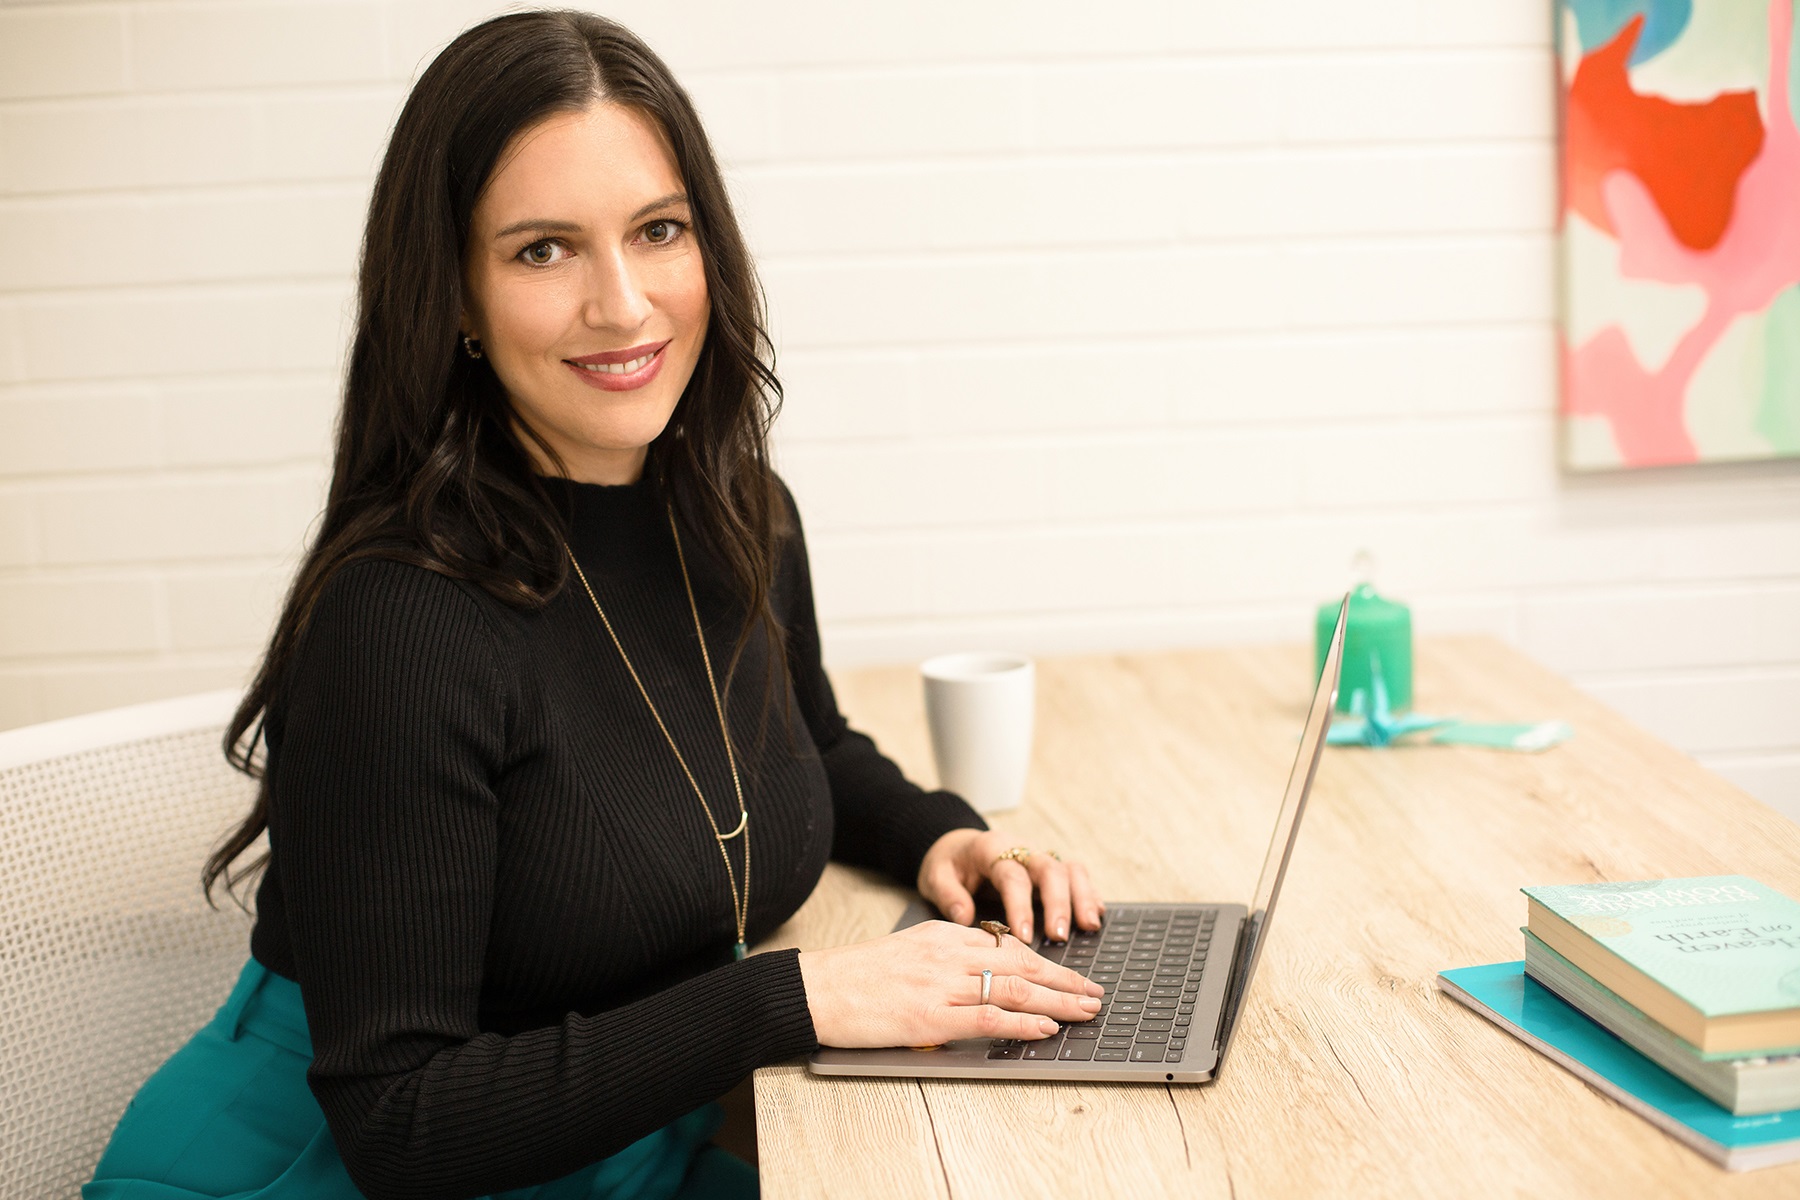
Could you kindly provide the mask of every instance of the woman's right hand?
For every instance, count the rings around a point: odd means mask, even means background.
[[[1010,934],[998,948],[993,934],[943,921],[927,921],[874,940],[799,954],[799,964],[817,1037],[821,1045],[848,1048],[934,1045],[963,1038],[1041,1039],[1055,1032],[1059,1023],[1078,1023],[1091,1019],[1098,1010],[1103,989],[1071,970],[1046,960]],[[993,971],[989,1004],[979,1003],[983,969]]]

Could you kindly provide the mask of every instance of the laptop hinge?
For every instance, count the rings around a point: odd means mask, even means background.
[[[1254,939],[1250,925],[1255,916],[1250,916],[1239,922],[1238,937],[1227,987],[1226,999],[1221,1008],[1220,1024],[1215,1036],[1213,1047],[1216,1055],[1215,1076],[1222,1068],[1225,1054],[1245,995]]]

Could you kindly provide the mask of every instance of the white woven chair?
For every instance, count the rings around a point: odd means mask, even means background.
[[[241,694],[231,690],[142,705],[0,733],[0,1198],[69,1197],[88,1179],[126,1102],[154,1069],[210,1018],[225,997],[247,955],[250,919],[226,898],[213,910],[202,898],[198,877],[207,854],[254,800],[254,782],[228,766],[220,749],[222,733]]]

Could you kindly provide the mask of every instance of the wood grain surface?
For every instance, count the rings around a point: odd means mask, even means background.
[[[1417,649],[1416,707],[1424,712],[1492,720],[1568,719],[1576,738],[1541,755],[1434,746],[1327,749],[1245,1014],[1220,1080],[1211,1085],[1084,1085],[815,1078],[797,1064],[761,1070],[756,1081],[762,1184],[766,1196],[1143,1197],[1768,1197],[1800,1195],[1800,1164],[1729,1175],[1435,989],[1439,969],[1522,957],[1523,885],[1742,873],[1800,897],[1800,827],[1491,638],[1424,639]],[[1025,842],[1083,858],[1109,900],[1248,901],[1256,881],[1311,689],[1310,652],[1298,646],[1040,660],[1037,737],[1025,805],[994,820]],[[935,781],[916,671],[886,667],[838,675],[839,702],[921,784]],[[767,945],[823,946],[886,933],[909,894],[868,874],[833,866],[815,895]]]

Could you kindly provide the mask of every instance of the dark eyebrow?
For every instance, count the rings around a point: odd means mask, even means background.
[[[658,198],[643,206],[633,214],[630,220],[635,221],[661,208],[675,204],[685,204],[689,201],[687,194],[681,191],[677,191]]]
[[[537,219],[530,219],[507,226],[496,233],[495,240],[501,240],[517,234],[528,232],[537,233],[574,233],[580,231],[581,225],[572,222]]]
[[[509,225],[496,233],[495,240],[501,240],[517,234],[528,232],[543,233],[579,233],[582,227],[575,222],[539,219],[529,219]],[[675,192],[655,199],[639,209],[628,219],[634,222],[655,211],[671,205],[688,203],[688,195],[684,192]]]

